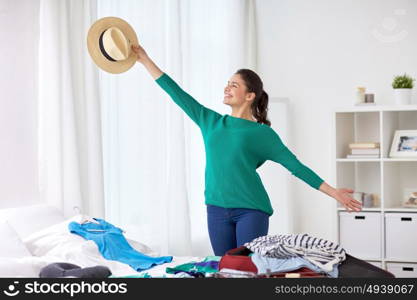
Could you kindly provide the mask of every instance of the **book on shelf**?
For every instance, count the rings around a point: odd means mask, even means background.
[[[376,103],[374,102],[362,102],[360,103],[355,103],[356,106],[369,106],[376,105]]]
[[[380,149],[378,148],[362,148],[356,149],[358,148],[355,148],[351,149],[351,154],[358,155],[359,155],[366,154],[364,155],[373,154],[380,154]]]
[[[371,154],[365,155],[367,154],[348,154],[346,158],[351,159],[363,159],[378,158],[380,157],[379,154]]]
[[[378,142],[359,142],[355,143],[350,143],[349,146],[350,149],[373,149],[380,148],[380,143]]]

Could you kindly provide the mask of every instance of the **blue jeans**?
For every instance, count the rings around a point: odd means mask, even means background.
[[[254,209],[238,208],[224,208],[207,204],[207,218],[209,235],[214,254],[217,256],[222,256],[229,250],[243,245],[244,243],[249,242],[258,237],[263,236],[268,234],[269,220],[269,215],[262,211]]]

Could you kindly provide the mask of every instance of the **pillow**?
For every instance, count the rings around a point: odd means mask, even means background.
[[[73,221],[78,221],[80,216],[75,216],[57,224],[48,227],[34,233],[23,239],[23,241],[27,248],[33,256],[58,255],[64,251],[68,251],[79,246],[84,243],[85,239],[82,237],[75,234],[70,233],[68,229],[68,224]]]
[[[7,221],[0,221],[0,236],[1,240],[0,253],[0,257],[11,258],[17,258],[27,256],[31,256],[30,252],[27,249],[24,244],[19,237],[16,231],[9,225]]]
[[[57,223],[64,221],[65,219],[62,213],[56,208],[50,205],[44,204],[37,204],[35,205],[18,207],[0,210],[0,220],[7,220],[9,223],[15,230],[22,239],[28,236],[33,233]]]
[[[34,267],[31,261],[31,257],[17,258],[4,257],[0,257],[0,277],[8,277],[6,278],[21,277],[35,278],[39,277],[38,273]]]
[[[78,215],[59,223],[34,233],[23,240],[24,243],[29,251],[35,256],[43,256],[48,255],[59,256],[63,253],[68,253],[77,251],[82,247],[87,247],[86,241],[95,245],[94,241],[88,241],[79,235],[71,233],[68,228],[69,223],[73,221],[77,222],[81,222],[81,215]],[[147,246],[137,241],[127,239],[128,243],[136,250],[146,255],[153,256],[157,256],[157,253]]]

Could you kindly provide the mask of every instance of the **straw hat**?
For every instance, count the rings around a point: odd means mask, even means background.
[[[115,74],[121,73],[130,69],[135,64],[137,57],[135,53],[130,49],[132,44],[138,45],[138,42],[136,34],[132,27],[125,20],[115,17],[106,17],[98,20],[90,27],[87,37],[87,45],[89,53],[96,65],[103,70]]]

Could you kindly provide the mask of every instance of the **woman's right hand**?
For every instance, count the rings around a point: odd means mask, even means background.
[[[137,58],[137,62],[141,62],[142,64],[147,58],[148,60],[148,56],[145,50],[139,45],[132,45],[131,47],[132,51],[136,54]]]

